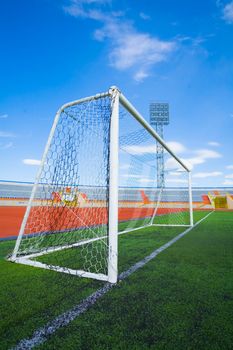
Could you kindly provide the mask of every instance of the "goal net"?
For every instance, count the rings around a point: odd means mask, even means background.
[[[109,281],[113,283],[117,282],[118,246],[118,234],[124,233],[154,225],[169,226],[192,226],[192,207],[190,177],[189,169],[169,148],[117,88],[112,88],[108,92],[72,102],[61,107],[57,112],[45,149],[38,174],[36,179],[13,253],[10,260],[15,262],[85,277]],[[164,183],[161,187],[156,181],[158,176],[156,146],[158,142],[163,147],[165,160]]]

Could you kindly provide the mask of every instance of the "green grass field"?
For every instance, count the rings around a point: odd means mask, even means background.
[[[215,212],[180,240],[127,279],[121,282],[84,314],[66,327],[61,329],[39,348],[44,349],[232,349],[233,319],[233,212]],[[34,331],[58,315],[72,307],[103,285],[103,282],[94,281],[8,262],[3,258],[13,250],[14,242],[0,242],[0,340],[0,349],[8,349],[17,344],[21,339],[31,337]],[[184,228],[151,227],[119,236],[119,271],[122,272],[180,233]],[[202,218],[207,212],[195,212],[195,221]]]

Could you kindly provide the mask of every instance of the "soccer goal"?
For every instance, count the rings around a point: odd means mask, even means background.
[[[190,170],[173,152],[132,105],[116,87],[112,87],[106,92],[65,104],[57,112],[45,149],[37,176],[14,249],[10,260],[15,262],[74,275],[92,278],[116,283],[118,274],[118,235],[153,226],[193,226]],[[162,187],[157,185],[157,161],[156,146],[158,142],[163,147],[165,160],[165,181]]]

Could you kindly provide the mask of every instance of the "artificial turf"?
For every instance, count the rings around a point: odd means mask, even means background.
[[[145,349],[151,348],[162,349],[230,349],[233,319],[232,313],[233,305],[233,264],[232,260],[233,242],[233,213],[215,212],[185,237],[143,268],[121,283],[86,313],[67,327],[59,331],[40,348],[51,349]],[[0,349],[7,349],[23,338],[32,336],[33,331],[80,301],[103,284],[100,282],[77,278],[71,276],[6,262],[3,258],[13,248],[13,242],[3,242],[0,244],[1,264],[0,282],[1,286],[0,297],[1,303],[0,340]],[[154,227],[119,236],[119,270],[123,271],[184,230],[181,228],[164,228]],[[202,217],[204,213],[195,213],[196,219]]]

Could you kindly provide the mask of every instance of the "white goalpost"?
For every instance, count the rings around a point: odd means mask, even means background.
[[[148,227],[158,226],[193,226],[191,175],[190,169],[185,165],[117,88],[113,87],[106,92],[65,104],[57,112],[49,135],[40,166],[27,207],[14,250],[9,260],[14,262],[84,277],[117,283],[118,274],[118,235]],[[165,160],[165,184],[163,188],[157,185],[156,150],[157,142],[164,148]]]

